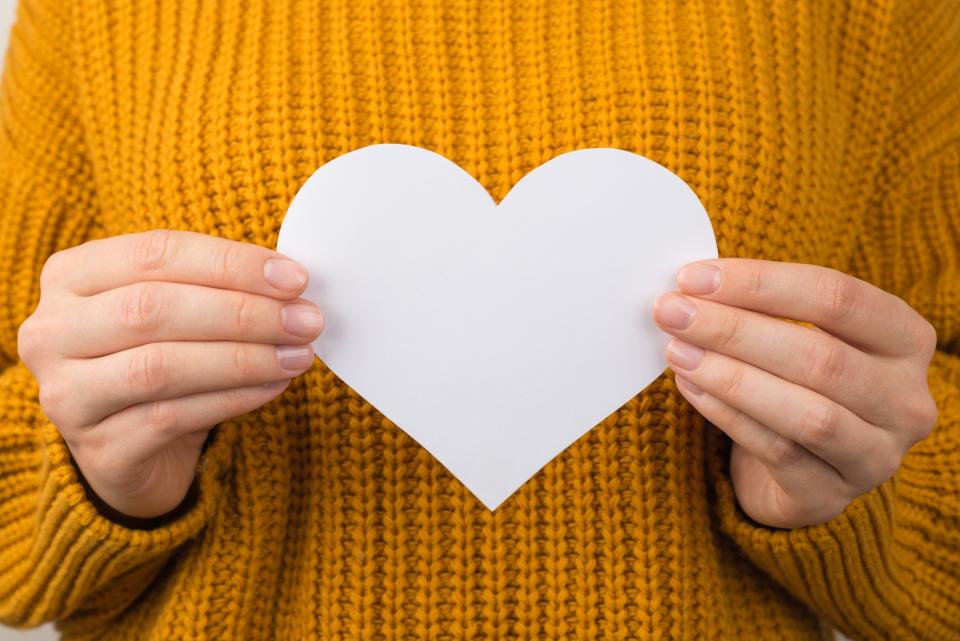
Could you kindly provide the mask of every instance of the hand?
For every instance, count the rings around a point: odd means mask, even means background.
[[[653,317],[663,330],[674,336],[667,348],[667,358],[682,394],[706,419],[732,437],[731,476],[738,501],[746,514],[763,525],[792,528],[823,523],[840,514],[853,499],[881,484],[894,474],[907,450],[932,432],[938,411],[927,387],[927,370],[937,345],[934,327],[900,299],[866,282],[831,269],[811,265],[731,258],[691,263],[677,275],[680,292],[669,292],[658,297]],[[804,320],[816,326],[811,328],[780,319]]]
[[[147,519],[171,512],[186,498],[207,432],[219,422],[253,410],[279,395],[293,376],[305,371],[315,360],[311,344],[323,327],[319,308],[297,297],[306,287],[307,270],[278,253],[259,246],[187,232],[158,230],[92,241],[54,254],[45,264],[40,277],[41,294],[38,308],[20,327],[18,342],[20,358],[37,379],[42,409],[60,431],[82,476],[100,499],[124,515]]]

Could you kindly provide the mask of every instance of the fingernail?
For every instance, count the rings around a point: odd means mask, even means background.
[[[668,361],[683,369],[692,370],[697,368],[702,360],[705,353],[703,349],[699,347],[675,338],[670,341],[667,347],[666,354]]]
[[[279,391],[287,387],[290,382],[290,379],[284,379],[284,380],[267,383],[263,384],[262,387],[267,390],[272,391]]]
[[[685,329],[690,325],[696,312],[696,307],[691,301],[680,295],[668,292],[659,296],[654,305],[654,316],[661,324],[677,329]]]
[[[679,289],[687,293],[694,294],[709,294],[717,290],[720,284],[721,278],[721,273],[719,269],[713,265],[700,263],[696,263],[686,266],[678,273],[677,280]]]
[[[278,361],[282,368],[291,371],[301,371],[306,369],[312,364],[314,357],[314,352],[312,346],[279,346],[276,348]]]
[[[703,390],[696,385],[691,381],[679,375],[675,375],[675,380],[678,388],[681,390],[696,396],[702,394]]]
[[[306,269],[292,260],[271,258],[265,262],[263,271],[265,280],[271,285],[279,289],[294,291],[299,289],[307,282],[308,276]]]
[[[286,305],[281,310],[281,319],[284,329],[291,334],[304,337],[315,337],[319,334],[323,326],[323,316],[319,309],[312,305],[299,303]]]

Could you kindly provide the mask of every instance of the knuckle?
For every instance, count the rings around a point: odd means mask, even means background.
[[[253,356],[250,345],[245,343],[236,343],[233,350],[234,365],[239,376],[245,379],[253,374],[255,369],[255,365]]]
[[[136,234],[131,249],[131,255],[130,259],[133,269],[141,273],[151,273],[162,269],[168,264],[173,245],[172,236],[173,232],[169,230],[158,229]]]
[[[921,424],[922,429],[921,431],[923,439],[930,435],[936,426],[939,420],[939,410],[936,401],[928,394],[926,398],[925,408],[923,418],[925,419]]]
[[[805,386],[820,388],[828,387],[844,379],[847,367],[846,360],[846,354],[840,345],[824,338],[817,337],[806,343],[798,361],[800,368],[800,378]]]
[[[932,432],[938,420],[939,414],[936,402],[928,392],[923,394],[911,395],[906,398],[904,411],[906,416],[906,422],[909,427],[909,433],[914,444],[928,437]]]
[[[46,333],[36,315],[32,315],[23,322],[18,329],[17,340],[17,348],[19,357],[27,364],[41,351],[43,345],[47,343],[46,337]]]
[[[874,478],[871,489],[875,487],[893,476],[899,468],[902,460],[901,454],[893,447],[888,447],[877,453],[872,457],[872,471]]]
[[[167,386],[168,380],[165,351],[161,344],[152,344],[142,349],[129,360],[128,381],[131,387],[136,390],[149,393],[155,393],[162,392]]]
[[[788,467],[800,461],[804,454],[804,449],[797,443],[779,434],[776,434],[769,446],[769,455],[771,463],[779,467]]]
[[[763,299],[764,295],[768,288],[768,278],[765,270],[761,268],[750,269],[745,288],[745,294],[749,302],[757,302]]]
[[[804,413],[799,422],[797,441],[804,446],[815,450],[829,446],[836,439],[838,428],[838,423],[836,410],[830,404],[820,403],[814,405]]]
[[[742,389],[744,382],[744,367],[734,365],[729,368],[729,375],[723,378],[722,389],[722,394],[724,398],[730,399],[734,399],[738,398]]]
[[[212,272],[214,276],[223,281],[228,280],[238,272],[242,259],[240,249],[234,242],[224,241],[216,252],[213,253],[213,259]]]
[[[124,327],[137,332],[153,332],[160,326],[163,303],[163,299],[160,288],[156,285],[148,283],[129,288],[123,294],[120,301],[119,320]]]
[[[742,411],[731,405],[724,404],[723,408],[718,408],[715,424],[719,427],[732,428],[741,423],[746,417]]]
[[[743,314],[733,310],[719,315],[720,317],[719,321],[716,325],[716,333],[713,337],[713,342],[716,346],[717,351],[727,353],[736,348],[740,341],[742,336],[743,324],[744,318]]]
[[[235,316],[234,320],[238,335],[245,336],[252,334],[256,326],[256,301],[253,295],[245,293],[241,293],[238,298],[235,310]]]
[[[61,383],[52,381],[49,381],[39,386],[38,393],[39,404],[44,413],[56,424],[58,424],[57,418],[62,417],[62,409],[66,403],[68,393],[67,386]]]
[[[917,346],[925,356],[930,357],[937,350],[938,336],[935,326],[921,316],[916,329],[917,334],[916,341]]]
[[[54,253],[49,256],[41,269],[39,282],[42,290],[53,284],[65,274],[66,265],[69,261],[69,254],[70,250],[66,249]]]
[[[864,309],[866,296],[864,289],[856,279],[835,270],[829,270],[818,278],[815,293],[820,303],[823,315],[828,321],[839,322],[844,322],[856,316]]]
[[[179,418],[175,403],[163,401],[153,401],[145,404],[144,411],[144,427],[151,431],[162,434],[170,434],[174,432]]]

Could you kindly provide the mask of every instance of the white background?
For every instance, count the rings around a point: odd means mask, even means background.
[[[16,631],[0,626],[0,641],[51,641],[58,638],[52,627],[47,626],[29,631]],[[5,52],[7,47],[9,31],[15,11],[16,0],[0,0],[0,51]]]
[[[0,641],[52,641],[58,638],[51,626],[45,626],[41,628],[25,632],[6,628],[0,626]],[[6,51],[9,29],[15,13],[16,0],[0,0],[0,51]]]

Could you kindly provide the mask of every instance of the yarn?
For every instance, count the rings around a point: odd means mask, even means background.
[[[56,619],[65,639],[637,639],[816,639],[830,624],[859,639],[958,639],[960,574],[960,216],[960,4],[952,0],[647,0],[409,0],[23,1],[12,34],[0,96],[0,526],[0,621],[21,627]],[[826,524],[789,531],[755,524],[738,509],[727,467],[729,441],[679,396],[669,371],[552,461],[494,513],[487,511],[441,465],[318,362],[277,400],[215,428],[198,465],[195,491],[178,517],[150,529],[131,528],[100,513],[85,492],[61,436],[39,408],[37,383],[17,357],[17,327],[36,307],[42,263],[55,251],[90,239],[155,228],[185,229],[272,247],[289,200],[316,167],[352,149],[378,142],[408,143],[437,151],[462,166],[499,200],[529,170],[571,149],[613,146],[644,154],[678,174],[695,190],[713,219],[720,255],[820,264],[854,274],[902,297],[938,328],[940,344],[929,378],[941,412],[934,434],[911,450],[897,474]]]

